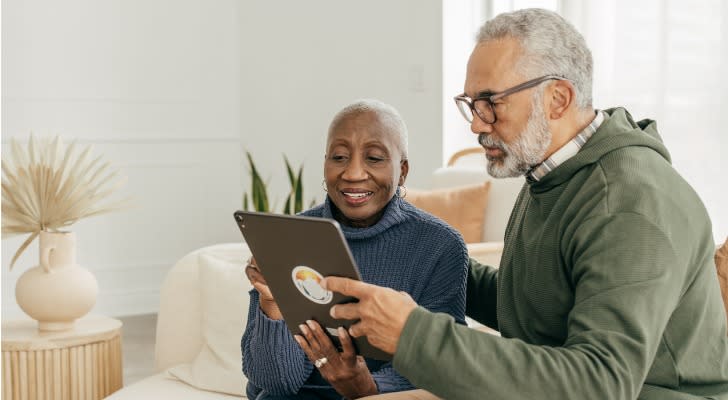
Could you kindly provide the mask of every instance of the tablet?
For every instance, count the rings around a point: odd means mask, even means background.
[[[245,211],[235,211],[234,217],[277,303],[289,330],[294,334],[300,334],[299,325],[310,319],[318,322],[324,329],[336,347],[341,351],[337,328],[341,326],[347,328],[356,321],[333,319],[329,313],[331,307],[336,304],[358,301],[354,298],[349,297],[323,289],[318,283],[326,276],[338,276],[357,280],[361,278],[344,236],[337,222],[329,219]],[[393,357],[371,345],[365,337],[352,338],[358,354],[375,359],[389,361]]]

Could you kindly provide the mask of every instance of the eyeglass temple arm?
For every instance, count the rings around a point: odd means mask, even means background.
[[[554,75],[547,75],[545,76],[528,81],[511,88],[499,93],[494,94],[488,97],[492,100],[495,100],[509,95],[532,87],[537,85],[548,80],[568,80],[562,76]]]

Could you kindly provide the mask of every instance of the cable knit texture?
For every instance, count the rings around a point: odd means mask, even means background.
[[[418,209],[398,197],[394,197],[388,204],[382,217],[374,226],[363,228],[341,227],[359,269],[362,279],[366,282],[407,292],[421,306],[433,312],[443,313],[460,324],[464,324],[465,300],[465,289],[467,270],[467,250],[461,236],[452,228],[437,218]],[[249,398],[253,398],[262,390],[273,395],[295,394],[302,388],[330,390],[330,386],[322,385],[323,380],[294,339],[283,320],[271,320],[260,310],[257,290],[252,290],[247,327],[242,339],[243,371],[249,380],[247,391]],[[381,393],[413,389],[412,385],[394,370],[391,363],[368,359],[367,364]],[[327,198],[325,203],[302,213],[301,215],[333,219],[333,203]]]

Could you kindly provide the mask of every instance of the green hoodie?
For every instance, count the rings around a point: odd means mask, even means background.
[[[728,398],[728,342],[725,316],[713,260],[714,250],[710,220],[699,197],[671,166],[669,154],[659,138],[654,120],[635,123],[625,109],[606,110],[608,117],[580,151],[538,181],[527,181],[516,202],[506,232],[503,256],[499,270],[471,261],[467,292],[467,315],[502,332],[500,338],[458,325],[448,316],[417,308],[407,320],[395,354],[394,367],[415,385],[446,399],[661,399]]]

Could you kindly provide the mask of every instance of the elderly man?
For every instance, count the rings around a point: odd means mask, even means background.
[[[467,315],[501,332],[502,338],[460,326],[447,315],[428,312],[402,293],[341,278],[326,278],[326,288],[359,298],[360,302],[331,307],[334,318],[361,319],[349,329],[352,336],[367,336],[372,344],[394,355],[394,367],[415,385],[447,399],[669,399],[722,398],[728,395],[728,343],[724,313],[713,261],[714,246],[709,218],[698,196],[670,165],[670,157],[657,132],[654,120],[634,121],[625,108],[594,110],[591,97],[592,59],[583,37],[565,20],[549,11],[530,9],[501,15],[483,25],[468,64],[464,93],[454,99],[486,152],[489,173],[497,178],[526,174],[526,181],[513,210],[505,236],[505,247],[499,270],[471,260],[467,290]]]

